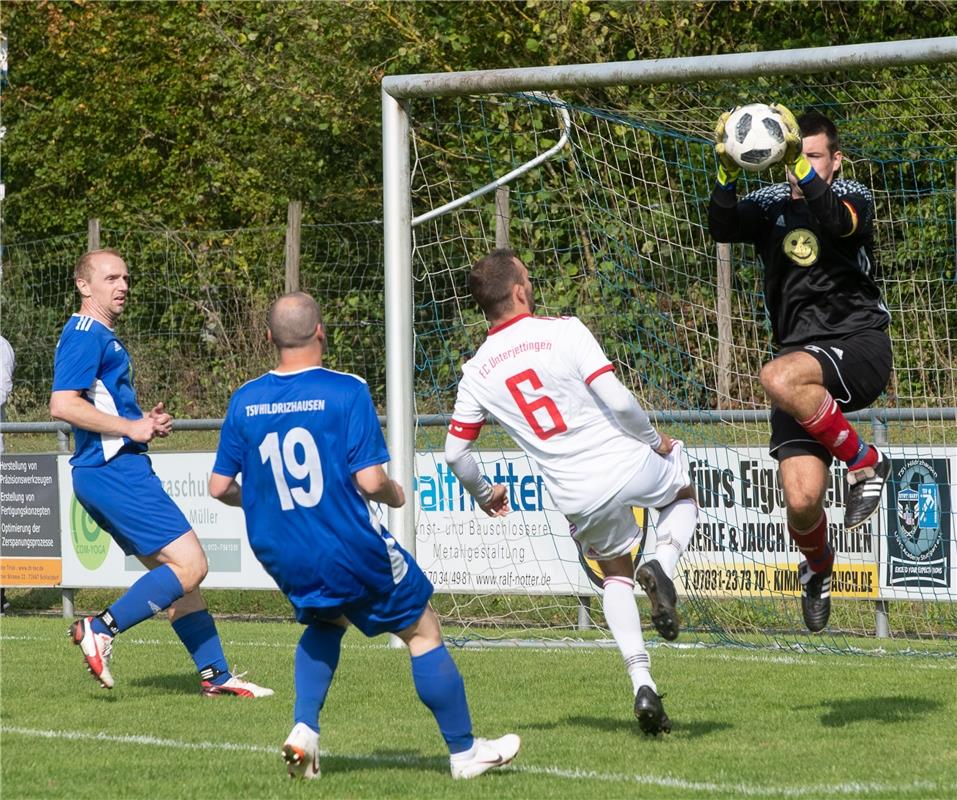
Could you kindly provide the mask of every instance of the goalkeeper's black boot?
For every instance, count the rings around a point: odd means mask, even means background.
[[[664,710],[660,696],[649,686],[645,685],[640,687],[636,695],[634,705],[634,712],[642,731],[647,734],[656,736],[660,733],[671,733],[671,722]]]
[[[677,596],[673,582],[665,573],[657,560],[650,560],[642,564],[637,571],[636,578],[651,602],[651,618],[657,632],[665,639],[671,641],[675,640],[679,636],[680,621],[676,610]]]
[[[865,524],[879,508],[882,492],[890,471],[890,462],[877,450],[878,461],[875,465],[856,469],[849,469],[847,474],[848,492],[846,500],[845,521],[845,530],[852,530]]]
[[[812,632],[819,632],[825,628],[828,622],[831,608],[830,589],[833,570],[833,561],[826,569],[819,572],[812,571],[806,559],[800,563],[798,569],[798,575],[801,586],[801,602],[803,618],[808,629]]]

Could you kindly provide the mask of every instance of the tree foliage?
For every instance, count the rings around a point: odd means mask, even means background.
[[[219,229],[282,223],[288,199],[303,199],[311,220],[372,218],[380,210],[380,81],[383,75],[697,55],[943,35],[957,31],[957,18],[944,2],[824,2],[634,3],[539,0],[524,2],[175,2],[39,2],[4,2],[0,22],[10,41],[10,85],[3,94],[3,121],[8,129],[3,151],[6,240],[26,240],[84,229],[86,218],[99,217],[105,226]]]

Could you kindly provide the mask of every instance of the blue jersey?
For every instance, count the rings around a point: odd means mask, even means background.
[[[138,405],[132,379],[132,365],[128,354],[112,329],[89,316],[74,314],[64,327],[55,352],[53,391],[70,390],[79,391],[88,402],[103,413],[135,420],[145,416]],[[96,433],[74,427],[75,451],[70,463],[76,466],[101,466],[122,451],[140,453],[147,451],[147,446],[125,437]]]
[[[242,473],[242,495],[249,543],[260,562],[296,607],[330,608],[391,592],[409,570],[407,561],[357,488],[352,475],[364,468],[388,462],[388,453],[366,382],[356,376],[315,367],[291,373],[270,372],[241,386],[232,396],[224,423],[213,472],[230,478]]]

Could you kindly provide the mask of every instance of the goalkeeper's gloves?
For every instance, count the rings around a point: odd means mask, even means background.
[[[771,104],[770,108],[780,115],[786,128],[785,139],[786,147],[783,160],[787,168],[797,177],[799,184],[804,184],[816,176],[816,172],[811,164],[803,154],[802,135],[798,124],[792,112],[785,106],[781,104]]]
[[[721,113],[714,131],[715,150],[719,163],[717,181],[720,186],[725,189],[732,189],[741,171],[740,167],[726,151],[725,146],[725,126],[727,121],[734,109]]]

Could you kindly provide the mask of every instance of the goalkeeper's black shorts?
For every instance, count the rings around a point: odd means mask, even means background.
[[[822,366],[825,386],[845,413],[869,407],[887,387],[892,369],[892,355],[890,339],[886,331],[872,329],[839,338],[824,339],[802,345],[782,349],[779,355],[800,351],[810,353]],[[790,415],[775,407],[771,411],[771,428],[770,451],[772,456],[779,460],[798,455],[816,455],[830,465],[832,458],[824,446],[819,443]],[[870,437],[863,431],[865,439]]]

